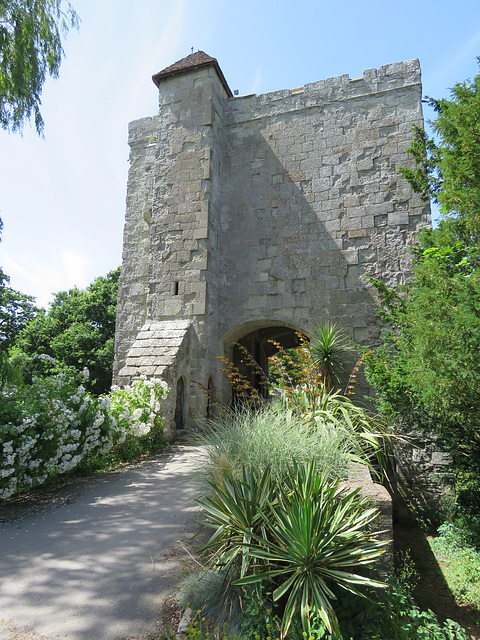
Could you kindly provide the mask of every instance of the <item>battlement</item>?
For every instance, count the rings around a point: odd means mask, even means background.
[[[413,86],[421,89],[421,74],[419,61],[415,59],[404,62],[399,62],[383,66],[378,69],[367,69],[361,77],[352,78],[347,74],[317,81],[294,89],[286,89],[264,94],[252,94],[234,97],[229,100],[230,114],[243,114],[248,118],[248,111],[253,111],[252,119],[268,115],[270,109],[274,110],[278,109],[278,102],[282,104],[282,111],[302,109],[312,107],[316,107],[323,102],[328,103],[339,102],[349,100],[358,100],[373,95],[379,96],[381,93],[398,91]]]

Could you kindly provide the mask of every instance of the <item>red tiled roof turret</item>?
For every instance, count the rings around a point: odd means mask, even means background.
[[[228,85],[216,59],[208,55],[202,51],[198,51],[191,54],[152,76],[152,79],[156,86],[159,87],[160,81],[168,77],[207,66],[213,66],[215,69],[226,92],[229,97],[233,95]]]

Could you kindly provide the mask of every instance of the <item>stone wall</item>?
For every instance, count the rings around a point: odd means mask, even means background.
[[[295,331],[308,332],[325,320],[338,322],[357,343],[375,344],[380,332],[374,313],[375,296],[367,276],[378,277],[391,285],[405,282],[410,272],[410,251],[416,230],[430,223],[429,209],[410,189],[397,170],[409,162],[406,153],[413,123],[422,125],[420,68],[417,60],[392,64],[351,79],[346,75],[264,95],[233,97],[215,60],[199,51],[157,75],[160,105],[159,115],[130,124],[131,167],[129,175],[122,275],[120,281],[117,324],[115,381],[122,384],[141,374],[164,377],[173,388],[168,420],[173,430],[177,380],[185,382],[185,427],[206,414],[207,400],[192,381],[211,386],[222,400],[228,403],[230,388],[218,370],[217,355],[232,357],[234,341],[250,338],[258,347],[258,357],[267,358],[270,348],[268,338],[279,336],[283,345],[290,346]],[[167,349],[161,333],[174,330],[177,342]]]
[[[278,318],[308,329],[325,320],[340,321],[356,341],[371,342],[378,337],[378,328],[372,321],[374,298],[365,276],[380,276],[389,284],[404,283],[410,269],[409,247],[413,240],[413,232],[428,220],[428,211],[397,172],[398,167],[408,163],[405,152],[411,138],[411,124],[422,124],[420,73],[418,61],[411,61],[367,71],[362,78],[352,80],[344,76],[314,83],[299,89],[229,100],[226,105],[224,146],[226,161],[223,171],[221,202],[222,238],[222,277],[221,334],[240,319],[245,322],[254,317]]]

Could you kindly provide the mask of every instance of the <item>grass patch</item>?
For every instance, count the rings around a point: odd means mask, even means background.
[[[270,407],[265,407],[255,412],[247,411],[232,412],[217,420],[204,422],[196,443],[204,447],[204,456],[197,470],[205,481],[221,486],[223,478],[227,476],[239,477],[244,466],[261,471],[268,467],[274,479],[283,477],[294,461],[307,463],[314,460],[319,472],[326,472],[330,478],[346,478],[346,471],[351,452],[343,434],[328,424],[322,429],[309,427],[301,418],[289,416],[287,412]]]
[[[445,579],[451,592],[459,603],[471,606],[477,613],[477,623],[480,618],[480,551],[466,542],[461,530],[451,524],[444,524],[439,529],[439,537],[429,539],[430,546],[441,568]]]

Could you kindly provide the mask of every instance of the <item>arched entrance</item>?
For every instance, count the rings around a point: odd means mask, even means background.
[[[181,377],[177,380],[176,391],[176,399],[174,419],[175,427],[177,431],[185,428],[186,418],[185,388],[185,383],[183,377]]]
[[[254,389],[258,390],[263,397],[268,397],[268,359],[279,350],[279,346],[285,349],[297,348],[301,345],[300,335],[305,335],[302,331],[296,328],[283,325],[273,324],[256,328],[246,325],[242,332],[240,328],[230,341],[232,345],[232,361],[234,365]],[[253,358],[257,366],[252,363]]]

